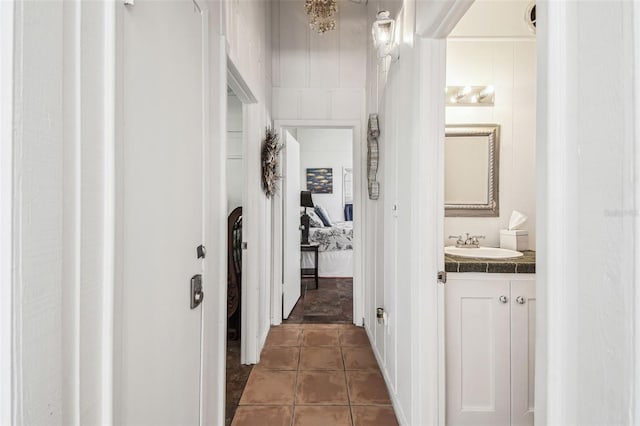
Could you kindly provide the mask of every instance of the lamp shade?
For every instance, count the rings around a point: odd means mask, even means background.
[[[312,199],[312,195],[310,191],[301,191],[300,196],[300,206],[303,207],[314,207],[314,204]]]

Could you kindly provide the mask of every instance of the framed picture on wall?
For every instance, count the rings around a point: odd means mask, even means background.
[[[311,193],[322,194],[333,194],[333,168],[306,168],[307,190],[311,191]]]
[[[343,167],[343,205],[349,204],[353,204],[353,173],[351,167]]]

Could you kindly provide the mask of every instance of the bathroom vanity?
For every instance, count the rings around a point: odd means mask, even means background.
[[[536,308],[535,283],[535,252],[527,251],[522,257],[515,259],[495,260],[468,258],[446,255],[445,260],[447,279],[445,286],[446,314],[446,425],[534,425],[535,312]]]

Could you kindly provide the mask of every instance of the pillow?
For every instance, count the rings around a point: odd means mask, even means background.
[[[333,224],[330,217],[327,212],[322,206],[316,204],[315,211],[325,226],[329,227],[333,226]]]
[[[319,228],[325,227],[322,221],[315,212],[314,210],[310,210],[306,213],[309,217],[309,223],[310,227]]]

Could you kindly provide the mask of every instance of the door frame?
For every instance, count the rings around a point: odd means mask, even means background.
[[[254,186],[250,185],[251,179],[249,164],[249,157],[254,153],[249,147],[249,140],[250,129],[260,128],[259,124],[255,122],[254,115],[250,111],[257,103],[257,99],[250,87],[235,64],[227,53],[226,58],[226,82],[242,104],[242,121],[243,131],[242,138],[243,156],[242,163],[243,185],[242,189],[243,213],[242,242],[250,241],[253,243],[243,250],[241,296],[240,306],[241,324],[240,336],[241,344],[241,364],[253,364],[259,362],[259,337],[260,321],[257,314],[260,302],[258,298],[258,282],[255,268],[246,268],[246,264],[255,264],[258,259],[257,240],[255,233],[256,229],[252,224],[256,224],[255,210],[250,207],[257,205],[252,201],[261,196]],[[225,284],[225,297],[220,302],[219,308],[226,312],[227,307],[226,290]],[[223,158],[226,160],[226,96],[225,99],[225,117],[224,128],[225,154]],[[226,161],[225,162],[224,171],[225,175],[224,184],[225,198],[224,203],[226,212]],[[224,243],[226,251],[226,237]],[[249,336],[256,336],[256,338],[249,338]]]
[[[364,273],[365,237],[363,231],[365,227],[365,218],[364,209],[366,208],[365,197],[366,188],[365,167],[363,167],[363,160],[366,156],[366,141],[363,123],[359,120],[313,120],[283,119],[274,121],[274,127],[280,136],[285,128],[352,129],[352,134],[354,205],[354,216],[353,263],[354,267],[353,276],[353,324],[363,326],[364,314]],[[280,190],[274,198],[272,205],[272,234],[271,317],[271,325],[278,325],[282,323],[282,297],[283,269],[282,265],[283,255],[282,223],[283,217],[282,198]]]
[[[297,180],[298,185],[298,197],[300,197],[299,192],[302,188],[300,180],[300,143],[287,128],[281,128],[279,134],[280,140],[282,144],[283,148],[280,155],[281,160],[277,166],[281,169],[278,173],[281,178],[279,184],[279,193],[282,195],[278,201],[282,207],[283,218],[279,223],[290,223],[290,219],[287,213],[291,208],[287,203],[292,200],[286,195],[290,193],[290,182]],[[279,299],[281,302],[283,321],[284,319],[284,310],[289,308],[285,304],[285,299],[291,300],[284,294],[297,291],[298,297],[288,313],[290,316],[302,294],[300,286],[301,278],[300,263],[301,259],[300,244],[301,235],[299,225],[296,231],[291,230],[287,233],[287,229],[283,227],[282,232],[283,244],[282,248],[283,252],[283,259],[282,263],[283,269],[282,278],[281,295]],[[292,253],[287,243],[287,238],[294,238],[295,234],[297,252],[298,252],[296,275],[294,280],[292,271],[288,269],[296,264],[295,260],[290,259]],[[294,178],[290,179],[290,163],[297,162],[297,167]],[[297,153],[297,159],[295,153],[290,152],[293,142],[295,142]],[[296,202],[298,213],[294,214],[294,218],[300,215],[300,209],[299,202],[296,198]],[[297,280],[297,284],[293,284]]]
[[[19,235],[14,237],[13,224],[13,171],[14,167],[13,150],[13,129],[14,39],[14,0],[0,1],[0,51],[10,53],[0,56],[0,140],[4,141],[0,145],[0,236],[0,304],[0,424],[14,424],[13,368],[14,364],[13,355],[13,295],[14,291],[13,268],[13,254],[14,238],[19,239]]]
[[[415,224],[418,235],[436,235],[435,241],[424,241],[416,247],[416,279],[426,277],[427,287],[417,281],[413,283],[416,287],[411,307],[411,316],[413,324],[423,324],[423,327],[411,327],[411,341],[416,342],[411,350],[415,361],[414,375],[418,377],[413,388],[411,403],[411,417],[415,423],[444,426],[446,412],[445,295],[444,286],[438,283],[434,272],[444,270],[444,148],[441,143],[424,143],[424,141],[444,141],[445,118],[445,102],[442,90],[446,85],[447,38],[475,0],[456,0],[433,7],[428,7],[419,3],[416,8],[416,35],[415,52],[418,70],[418,106],[424,121],[416,124],[418,138],[414,141],[416,153],[423,165],[418,172],[418,182],[434,182],[430,187],[436,191],[420,191],[412,208],[411,216],[423,218]]]
[[[418,43],[420,67],[433,73],[420,80],[420,99],[425,111],[431,111],[420,130],[420,141],[444,139],[444,132],[436,129],[443,129],[446,123],[444,97],[432,95],[440,94],[446,83],[446,39],[475,0],[456,0],[443,6],[439,13],[419,8],[416,31],[419,39]],[[437,381],[428,374],[422,374],[412,401],[414,411],[422,422],[444,426],[446,411],[446,391],[444,286],[438,284],[434,277],[436,299],[429,299],[431,303],[421,309],[437,311],[437,325],[435,333],[430,332],[426,343],[437,348]],[[428,146],[422,150],[420,158],[427,159],[433,156],[437,158],[436,170],[438,186],[435,204],[427,202],[423,196],[421,202],[426,211],[431,211],[434,204],[439,211],[444,212],[444,153],[437,147]],[[560,182],[566,183],[562,171],[563,167],[545,168],[540,165],[544,158],[539,158],[537,166],[536,193],[539,200],[546,199],[548,189],[541,184],[548,176],[558,183],[554,190],[560,192],[566,189]],[[553,37],[554,43],[564,44],[568,38],[565,29],[556,28],[553,32],[541,25],[536,40],[538,44],[536,57],[538,64],[536,82],[541,82],[540,60],[550,54],[538,39]],[[536,395],[546,395],[548,387],[546,377],[540,372],[547,367],[542,348],[538,344],[536,360]],[[564,243],[561,233],[551,235],[539,219],[538,236],[559,245]],[[568,69],[549,67],[545,79],[563,82]],[[563,271],[566,266],[563,258],[546,256],[543,260],[547,267]],[[444,270],[444,243],[433,247],[433,255],[437,257],[438,270]],[[543,310],[545,296],[548,291],[546,283],[536,283],[536,293]],[[540,342],[545,329],[539,326],[547,321],[542,315],[536,315],[536,341]],[[555,101],[564,106],[564,92],[557,91],[545,93],[549,102]],[[567,214],[554,215],[559,230],[569,225]],[[431,396],[430,400],[436,403],[437,413],[429,413],[429,404],[424,404],[424,396]],[[438,237],[444,238],[444,214],[438,220]],[[422,341],[425,336],[418,329],[412,336],[413,341]],[[563,318],[564,312],[546,312],[547,317]],[[552,5],[544,1],[546,7],[565,9],[565,4]],[[539,131],[544,117],[536,117],[537,127]],[[419,364],[426,364],[425,359],[418,350]],[[554,130],[563,135],[564,126],[556,126]],[[541,142],[540,131],[536,142],[538,153]],[[542,95],[539,83],[537,102],[541,102]],[[536,400],[536,409],[543,408]],[[563,286],[554,286],[557,292]],[[429,78],[435,75],[441,78]],[[543,210],[538,206],[538,213]]]

